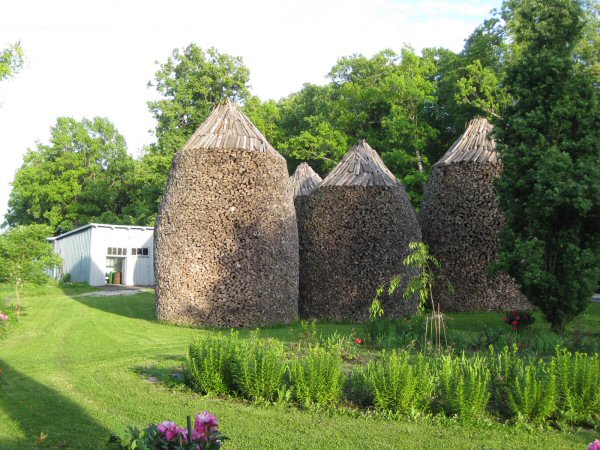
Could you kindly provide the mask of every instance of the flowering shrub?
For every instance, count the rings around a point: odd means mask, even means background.
[[[0,311],[0,339],[1,339],[5,338],[8,332],[8,320],[9,318],[7,314],[2,313],[2,311]]]
[[[152,425],[142,430],[135,428],[129,428],[131,438],[129,442],[124,442],[119,436],[111,435],[106,448],[114,450],[152,449],[171,450],[207,450],[220,448],[223,440],[228,439],[217,430],[218,422],[216,417],[205,410],[202,414],[196,414],[193,429],[191,425],[191,418],[188,418],[188,429],[178,426],[175,422],[168,420],[156,425]]]
[[[507,311],[504,316],[502,320],[508,324],[515,331],[522,329],[532,324],[535,320],[534,316],[530,313],[526,311],[512,310],[514,311]]]
[[[600,450],[600,440],[598,439],[596,439],[596,440],[588,445],[587,449],[590,450]]]

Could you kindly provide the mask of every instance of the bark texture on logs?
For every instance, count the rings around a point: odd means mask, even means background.
[[[309,263],[306,258],[308,252],[307,248],[306,229],[306,219],[310,206],[311,194],[322,180],[320,177],[307,163],[303,162],[297,168],[291,178],[294,194],[294,201],[296,212],[299,241],[299,300],[298,298],[299,311],[304,311],[305,307],[307,291],[306,283]]]
[[[292,191],[285,161],[234,104],[226,103],[218,106],[175,157],[164,198],[159,211],[155,235],[156,318],[172,323],[222,327],[262,326],[296,320],[298,311],[298,235]]]
[[[387,169],[379,156],[364,140],[348,151],[340,162],[307,199],[306,217],[303,231],[304,237],[303,245],[305,265],[300,313],[301,317],[354,322],[366,320],[369,316],[369,308],[378,288],[385,284],[395,275],[402,274],[402,283],[395,295],[383,297],[383,307],[388,318],[415,313],[417,300],[406,301],[402,297],[406,283],[415,273],[404,266],[403,261],[408,253],[408,244],[412,241],[421,241],[421,234],[416,215],[404,188]]]
[[[429,245],[430,251],[441,263],[441,275],[451,283],[455,292],[449,293],[444,282],[439,282],[434,294],[435,299],[445,311],[500,311],[512,309],[530,309],[531,305],[520,291],[517,282],[504,272],[494,276],[488,275],[487,268],[497,256],[500,247],[498,234],[505,222],[493,184],[503,171],[495,147],[495,142],[491,139],[492,125],[483,118],[476,118],[470,122],[465,132],[433,168],[425,190],[419,218],[425,243]]]

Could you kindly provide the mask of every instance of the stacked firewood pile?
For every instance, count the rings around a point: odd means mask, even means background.
[[[159,211],[155,235],[156,315],[159,320],[175,323],[222,327],[257,326],[288,322],[298,318],[298,237],[292,190],[284,158],[276,152],[246,116],[233,104],[225,103],[218,106],[175,157],[164,198]]]
[[[303,284],[302,316],[335,321],[363,321],[369,317],[369,308],[378,288],[398,274],[402,274],[402,283],[395,295],[383,297],[383,307],[388,318],[413,313],[417,307],[415,299],[407,301],[402,298],[406,281],[415,274],[403,265],[403,261],[408,252],[408,242],[421,240],[421,234],[416,215],[404,188],[386,167],[380,157],[364,140],[348,151],[340,162],[310,196],[310,206],[306,212],[303,247],[305,264]]]
[[[294,201],[298,226],[299,246],[299,298],[298,303],[300,316],[304,318],[305,314],[304,308],[307,288],[306,287],[307,260],[306,262],[307,247],[305,227],[306,227],[306,219],[311,199],[310,195],[322,180],[318,174],[306,163],[303,162],[299,165],[294,173],[290,178],[294,194]]]
[[[491,139],[492,125],[483,118],[476,118],[470,122],[465,132],[433,167],[426,187],[419,217],[425,243],[429,245],[431,253],[441,262],[442,268],[440,274],[446,281],[438,283],[434,296],[444,309],[450,311],[471,311],[476,310],[495,311],[531,307],[519,289],[517,283],[505,273],[500,273],[495,276],[488,275],[488,267],[496,258],[499,248],[498,233],[505,223],[493,184],[502,170],[495,147],[495,142]],[[450,293],[446,287],[448,280],[455,291]]]

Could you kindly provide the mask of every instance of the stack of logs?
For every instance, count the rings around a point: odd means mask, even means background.
[[[442,266],[440,273],[445,282],[438,282],[434,297],[446,311],[472,311],[476,310],[497,311],[519,308],[527,309],[531,307],[513,279],[503,272],[494,276],[488,275],[488,267],[496,258],[499,248],[498,232],[504,226],[504,218],[501,212],[494,185],[502,170],[495,147],[495,142],[491,139],[492,125],[483,118],[477,118],[470,122],[465,132],[433,168],[425,190],[421,209],[420,220],[424,242],[428,244],[431,252],[440,262]],[[454,292],[448,292],[447,281],[452,285]]]
[[[348,151],[340,162],[310,196],[303,233],[305,239],[303,245],[305,265],[302,298],[302,316],[335,321],[365,321],[369,316],[369,309],[377,289],[398,274],[402,274],[402,284],[393,296],[385,296],[382,303],[387,317],[395,317],[414,313],[416,309],[416,299],[404,300],[402,296],[407,280],[415,274],[414,270],[405,268],[403,261],[408,253],[408,242],[421,241],[421,233],[416,216],[405,189],[385,166],[380,157],[364,140]]]
[[[298,317],[298,234],[292,193],[285,160],[277,153],[243,113],[234,105],[228,102],[218,106],[175,157],[164,198],[159,211],[155,235],[156,315],[158,319],[173,323],[223,327],[259,326],[290,322]]]
[[[294,195],[294,201],[298,226],[299,246],[299,272],[300,276],[299,281],[299,295],[298,304],[300,317],[305,317],[305,301],[307,289],[306,284],[306,279],[308,271],[308,263],[306,259],[308,244],[306,240],[306,219],[310,204],[311,198],[310,196],[322,180],[320,177],[307,163],[304,162],[299,165],[294,173],[290,178]]]

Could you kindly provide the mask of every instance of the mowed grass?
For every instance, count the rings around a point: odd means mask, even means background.
[[[3,371],[0,381],[0,449],[34,449],[36,437],[41,433],[48,434],[47,448],[100,449],[111,431],[123,435],[128,425],[141,427],[168,419],[183,423],[187,415],[208,409],[219,417],[222,431],[231,438],[223,448],[238,449],[260,449],[441,448],[583,448],[597,436],[588,431],[525,430],[494,423],[465,424],[454,420],[426,419],[413,421],[370,415],[366,417],[344,413],[323,414],[284,407],[262,407],[238,401],[206,397],[181,389],[176,390],[148,382],[139,369],[181,359],[194,336],[217,331],[165,325],[154,321],[154,293],[149,292],[134,296],[97,298],[78,296],[85,288],[77,287],[65,291],[50,286],[43,291],[37,290],[23,300],[24,314],[20,324],[12,328],[8,339],[0,342],[0,367]],[[300,325],[267,328],[263,333],[288,342],[296,341],[302,333]],[[324,324],[317,327],[318,332],[324,334],[350,334],[355,326]],[[477,320],[497,321],[500,315],[484,315]],[[460,326],[462,315],[455,315],[454,326]],[[10,292],[0,288],[0,300]]]

